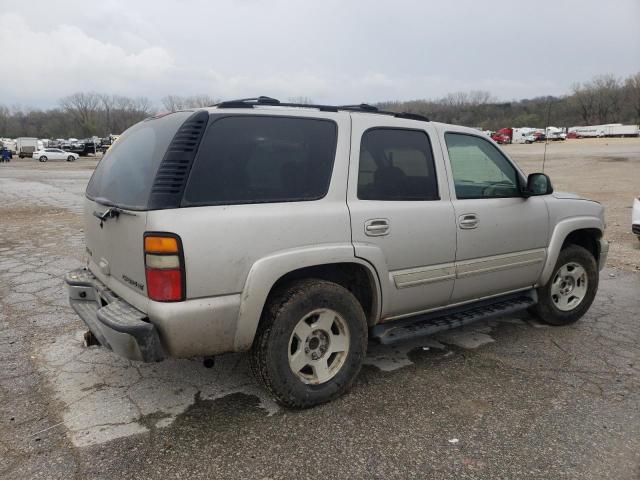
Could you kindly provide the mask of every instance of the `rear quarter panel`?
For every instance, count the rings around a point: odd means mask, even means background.
[[[335,114],[329,118],[338,124],[338,136],[332,178],[327,195],[321,199],[314,201],[187,207],[177,209],[149,211],[147,219],[147,230],[172,232],[180,236],[183,243],[185,261],[187,298],[191,299],[239,293],[243,291],[249,271],[258,260],[278,252],[311,246],[344,244],[351,246],[351,237],[349,215],[346,203],[346,192],[350,130],[350,120],[347,114]],[[317,113],[312,116],[323,117]]]

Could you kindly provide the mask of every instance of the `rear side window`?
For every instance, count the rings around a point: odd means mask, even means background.
[[[253,116],[231,116],[219,119],[210,125],[202,141],[198,155],[190,174],[183,201],[183,206],[301,201],[323,198],[328,191],[335,154],[337,138],[337,124],[328,120],[251,115]]]
[[[193,112],[186,111],[171,114],[158,118],[142,121],[125,131],[111,147],[98,165],[87,187],[86,194],[91,199],[107,205],[116,205],[120,207],[137,210],[146,209],[152,185],[159,165],[162,160],[169,145],[178,129]]]
[[[385,128],[377,128],[366,131],[362,136],[360,153],[358,183],[358,198],[364,200],[387,200],[391,201],[410,200],[435,200],[439,198],[433,157],[429,138],[424,131]]]

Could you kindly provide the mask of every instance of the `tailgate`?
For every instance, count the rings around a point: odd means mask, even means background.
[[[84,212],[84,221],[87,250],[89,257],[89,268],[93,274],[117,295],[141,311],[146,312],[148,301],[146,286],[143,237],[146,228],[147,212],[141,211],[120,210],[119,214],[101,221],[94,213],[99,215],[111,208],[86,198]]]

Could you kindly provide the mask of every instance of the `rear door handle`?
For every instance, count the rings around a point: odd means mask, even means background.
[[[473,229],[477,227],[479,223],[479,217],[475,214],[464,214],[459,216],[458,221],[459,227],[462,229]]]
[[[365,222],[365,234],[368,236],[381,236],[389,234],[390,225],[388,219],[371,219],[366,221]]]

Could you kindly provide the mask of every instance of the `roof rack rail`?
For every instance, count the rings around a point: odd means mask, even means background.
[[[253,108],[256,106],[272,106],[291,107],[315,109],[331,112],[346,111],[387,115],[399,118],[422,121],[430,121],[427,117],[419,114],[404,112],[395,112],[380,110],[376,107],[365,103],[354,105],[344,105],[340,106],[296,103],[281,102],[274,98],[266,96],[260,96],[258,97],[233,100],[221,102],[209,106],[223,109],[232,108]]]
[[[345,105],[338,107],[339,109],[348,110],[366,111],[375,112],[379,112],[379,109],[377,107],[364,103],[357,105]]]

